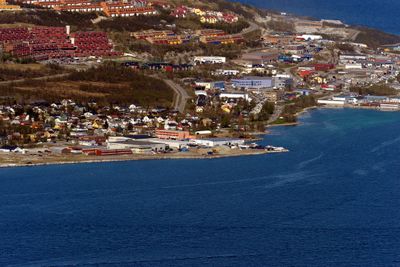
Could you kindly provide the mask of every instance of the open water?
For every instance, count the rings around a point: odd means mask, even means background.
[[[400,113],[345,109],[329,110],[321,109],[307,113],[302,117],[300,126],[274,128],[271,135],[266,136],[263,143],[284,146],[290,149],[290,153],[209,160],[163,160],[0,169],[0,266],[400,266]]]
[[[339,19],[349,24],[362,25],[367,26],[396,34],[400,34],[400,18],[399,14],[400,8],[400,1],[396,0],[312,0],[238,0],[239,2],[252,4],[256,6],[305,16],[309,16],[322,19]]]

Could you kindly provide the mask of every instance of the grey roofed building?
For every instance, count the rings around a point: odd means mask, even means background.
[[[240,79],[232,79],[231,81],[233,86],[237,88],[252,89],[272,88],[273,86],[273,78],[271,77],[248,76],[247,76]]]
[[[146,141],[132,140],[124,140],[126,141],[114,142],[108,143],[107,146],[108,149],[130,149],[140,151],[163,151],[167,149],[168,148],[166,144]]]

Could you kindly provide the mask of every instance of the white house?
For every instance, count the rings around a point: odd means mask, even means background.
[[[197,64],[221,64],[226,63],[226,57],[216,56],[195,56],[194,59],[194,63]]]

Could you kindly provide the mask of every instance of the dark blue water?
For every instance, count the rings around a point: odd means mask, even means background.
[[[339,19],[349,24],[363,25],[383,30],[391,33],[400,34],[400,15],[399,17],[400,4],[400,0],[314,0],[237,0],[240,2],[252,4],[256,6],[282,11],[288,12],[299,15],[310,16],[317,18],[328,19]]]
[[[274,129],[272,135],[266,137],[265,142],[290,148],[291,153],[211,160],[172,160],[54,166],[0,170],[0,266],[267,266],[400,266],[400,114],[360,110],[317,110],[303,117],[301,126]]]

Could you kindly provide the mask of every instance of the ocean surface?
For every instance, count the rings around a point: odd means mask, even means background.
[[[237,1],[254,5],[260,7],[287,12],[294,14],[314,17],[324,19],[339,19],[349,24],[362,25],[383,30],[390,33],[400,34],[400,18],[399,14],[400,8],[400,0],[237,0]]]
[[[338,109],[334,110],[316,110],[303,115],[300,126],[274,128],[271,135],[266,136],[263,143],[284,146],[290,149],[289,153],[209,160],[171,160],[69,165],[0,169],[0,266],[364,266],[400,266],[400,113]]]

